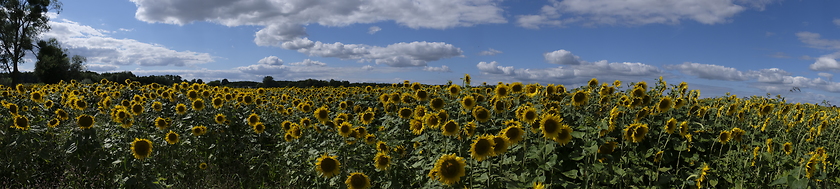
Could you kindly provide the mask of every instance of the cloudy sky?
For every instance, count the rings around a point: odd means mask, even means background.
[[[100,72],[130,71],[139,75],[177,74],[187,79],[198,78],[208,81],[219,79],[260,81],[267,74],[278,80],[327,79],[392,83],[407,80],[430,84],[443,84],[450,80],[457,82],[465,74],[473,75],[474,83],[516,82],[548,84],[553,83],[575,87],[594,77],[604,81],[621,80],[625,82],[645,81],[652,82],[662,75],[669,83],[688,82],[691,89],[700,89],[704,97],[721,96],[728,92],[742,96],[780,94],[793,101],[817,103],[824,99],[840,104],[840,83],[832,78],[840,72],[840,1],[831,0],[472,0],[114,0],[64,0],[63,11],[51,18],[52,30],[41,36],[56,38],[73,54],[87,56],[89,70]],[[802,92],[789,92],[794,87],[800,88]],[[24,65],[24,69],[32,69],[32,63]]]

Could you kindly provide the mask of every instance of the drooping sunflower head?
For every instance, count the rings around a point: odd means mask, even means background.
[[[351,173],[345,181],[345,185],[346,184],[348,189],[366,189],[371,187],[370,180],[367,175],[363,173],[355,172],[356,173]]]
[[[731,135],[730,131],[721,131],[719,135],[718,140],[720,143],[724,144],[728,143],[731,138]]]
[[[598,78],[593,78],[588,82],[588,86],[593,87],[597,87],[599,83],[600,82],[596,79]]]
[[[792,143],[791,142],[787,142],[783,145],[783,149],[786,155],[790,155],[791,154],[793,149],[792,147]]]
[[[81,115],[77,117],[77,123],[81,129],[91,129],[95,122],[93,117],[88,115]]]
[[[664,129],[666,133],[671,134],[676,130],[677,124],[677,120],[674,118],[670,118],[666,123]]]
[[[135,139],[131,144],[131,148],[133,155],[136,159],[138,159],[142,160],[149,157],[151,155],[153,147],[153,143],[147,139],[143,139],[135,138]]]
[[[646,96],[646,88],[636,87],[632,90],[631,95],[634,97],[639,97]]]
[[[476,123],[475,121],[471,121],[464,125],[464,134],[467,136],[465,137],[470,137],[474,135],[476,131]]]
[[[490,113],[488,110],[481,106],[477,106],[472,112],[473,117],[478,121],[482,123],[485,122],[489,121],[491,117]]]
[[[355,137],[360,138],[361,138],[367,135],[368,133],[368,131],[367,131],[365,126],[357,126],[359,127],[355,127],[354,130],[358,135]]]
[[[458,124],[458,123],[453,120],[449,120],[444,124],[443,125],[441,128],[442,131],[445,136],[456,136],[459,134],[460,128]]]
[[[745,133],[745,131],[737,127],[735,127],[730,131],[731,133],[731,138],[739,142],[743,141],[742,140],[742,137]]]
[[[475,139],[472,144],[470,149],[471,157],[475,159],[480,162],[488,158],[488,157],[495,156],[494,150],[495,144],[494,139],[493,141],[494,136],[486,134],[483,136],[481,136]]]
[[[340,168],[341,163],[337,160],[337,156],[330,156],[326,154],[322,154],[317,160],[315,169],[324,177],[326,178],[330,178],[334,176],[339,174]]]
[[[637,143],[643,141],[648,131],[648,126],[647,124],[639,123],[634,123],[629,125],[623,130],[625,131],[624,136],[625,139],[634,143]]]
[[[662,98],[657,105],[657,107],[656,107],[659,112],[666,112],[672,108],[673,104],[671,97],[667,96],[663,98]]]
[[[176,132],[170,130],[166,135],[165,137],[165,141],[169,144],[175,144],[179,142],[180,135],[178,133],[174,133]]]
[[[425,128],[424,122],[418,119],[411,119],[410,123],[409,124],[411,132],[415,134],[416,135],[420,135]]]
[[[618,143],[614,141],[610,141],[605,143],[600,146],[597,153],[602,154],[611,154],[614,150],[617,144]]]
[[[451,185],[459,182],[461,177],[465,175],[465,169],[466,163],[464,158],[458,156],[453,153],[451,154],[446,154],[442,156],[438,160],[435,164],[433,170],[435,178],[446,185]]]

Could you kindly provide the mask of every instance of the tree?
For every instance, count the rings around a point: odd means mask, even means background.
[[[226,79],[221,80],[220,84],[224,86],[224,85],[228,85],[230,83],[228,79],[224,78]]]
[[[47,41],[42,40],[37,43],[39,50],[36,57],[37,59],[34,71],[37,77],[43,82],[49,84],[57,83],[62,80],[67,80],[70,76],[71,65],[70,60],[64,52],[59,43],[55,39],[51,39]]]
[[[272,76],[266,76],[263,78],[263,82],[262,82],[265,87],[274,87],[278,84],[277,83]]]
[[[14,85],[18,83],[18,76],[20,72],[18,68],[18,64],[22,63],[23,58],[27,51],[32,51],[34,46],[33,42],[43,32],[47,31],[51,28],[48,24],[49,18],[47,14],[51,9],[60,12],[61,3],[56,0],[0,0],[0,31],[0,57],[1,66],[7,73],[11,73],[12,83]]]

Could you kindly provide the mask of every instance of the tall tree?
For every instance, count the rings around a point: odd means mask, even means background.
[[[50,26],[48,24],[49,18],[47,14],[50,10],[60,11],[61,7],[61,3],[56,0],[0,0],[0,31],[0,57],[0,62],[2,67],[7,73],[11,73],[12,85],[17,84],[19,72],[18,66],[22,61],[26,51],[32,52],[34,46],[33,42],[36,40],[38,35],[49,30]]]
[[[43,82],[49,84],[57,83],[62,80],[67,80],[70,76],[69,70],[71,69],[71,65],[70,60],[56,39],[51,39],[48,41],[40,40],[37,44],[39,50],[36,56],[37,60],[35,64],[34,72],[39,79]]]

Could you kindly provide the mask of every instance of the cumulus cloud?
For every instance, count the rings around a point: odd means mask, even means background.
[[[105,64],[97,64],[93,63],[91,64],[85,64],[85,66],[88,70],[98,72],[105,72],[117,70],[119,67],[120,66]]]
[[[489,63],[485,62],[479,62],[476,66],[482,74],[494,76],[499,76],[503,79],[511,79],[519,81],[532,82],[573,84],[585,82],[592,78],[596,78],[608,80],[637,80],[655,77],[668,74],[653,66],[640,63],[618,62],[610,63],[606,61],[590,62],[583,62],[578,65],[571,65],[552,68],[536,69],[531,69],[515,68],[512,66],[502,66],[497,62],[494,61]]]
[[[118,39],[110,37],[106,34],[113,32],[95,28],[65,19],[55,19],[59,21],[50,21],[51,30],[42,34],[40,38],[55,38],[62,43],[63,47],[68,48],[68,54],[81,55],[87,57],[88,63],[99,64],[95,69],[100,69],[113,68],[117,65],[130,65],[134,64],[142,66],[182,66],[200,64],[206,63],[214,61],[214,57],[206,53],[201,53],[189,51],[178,51],[170,49],[162,45],[146,43],[131,39]]]
[[[705,64],[686,62],[678,65],[666,65],[665,68],[668,69],[674,69],[688,75],[692,75],[701,78],[715,80],[740,81],[745,81],[751,78],[745,73],[738,70],[734,68],[717,65],[709,64]]]
[[[713,24],[726,23],[733,17],[751,7],[762,11],[765,6],[779,0],[647,0],[630,1],[622,0],[550,0],[548,5],[542,7],[539,14],[517,16],[517,25],[527,28],[537,28],[543,25],[556,26],[571,22],[581,21],[588,25],[634,25],[657,24],[677,24],[684,20],[690,20],[705,24]]]
[[[376,32],[381,31],[381,28],[377,26],[372,26],[368,29],[368,33],[372,35],[373,34],[378,33]]]
[[[505,67],[504,66],[500,66],[498,62],[494,61],[493,61],[489,63],[485,62],[478,62],[477,67],[482,73],[493,74],[511,75],[515,72],[512,71],[514,70],[513,66],[509,66]]]
[[[311,60],[309,59],[305,59],[305,60],[301,62],[297,62],[291,63],[288,65],[299,66],[326,66],[326,63],[318,61]]]
[[[840,40],[836,40],[822,39],[820,34],[816,33],[808,32],[797,32],[796,35],[800,41],[812,48],[821,49],[836,50],[840,50]]]
[[[836,59],[828,57],[829,56],[823,56],[825,57],[821,57],[817,58],[816,62],[810,65],[809,67],[811,70],[820,71],[836,71],[840,70],[840,64]]]
[[[554,64],[567,65],[577,65],[581,64],[581,63],[578,56],[571,54],[571,52],[562,49],[556,51],[545,53],[543,55],[546,62]]]
[[[479,55],[488,56],[490,56],[503,53],[504,52],[494,49],[490,48],[490,49],[483,51],[480,52]]]
[[[830,81],[833,79],[833,74],[821,72],[817,74],[821,77],[823,77]]]
[[[435,72],[452,72],[448,66],[444,65],[440,67],[433,67],[427,66],[423,68],[424,71]]]
[[[261,64],[279,66],[283,64],[283,60],[275,56],[268,56],[258,61],[259,64]]]
[[[311,56],[328,57],[333,57],[343,59],[353,59],[363,61],[372,61],[378,64],[384,64],[395,67],[419,67],[426,66],[428,62],[462,55],[463,51],[456,47],[450,44],[439,42],[416,42],[406,43],[404,42],[392,44],[384,47],[359,44],[344,44],[339,42],[333,43],[323,43],[319,41],[314,42],[306,38],[300,38],[292,41],[284,42],[281,46],[284,48],[297,51]]]

